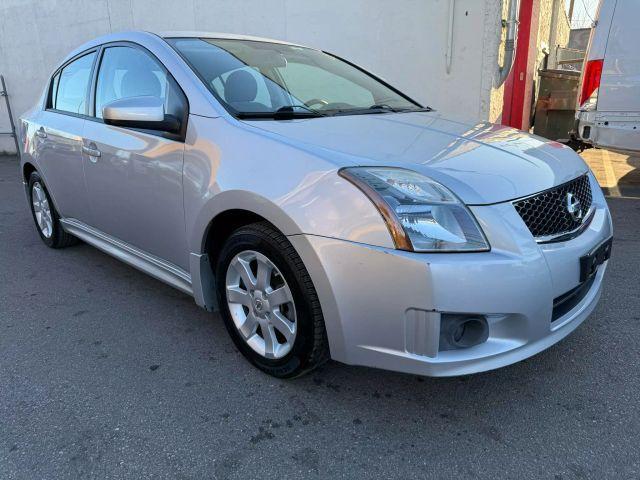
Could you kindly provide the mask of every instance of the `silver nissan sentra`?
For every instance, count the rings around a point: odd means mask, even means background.
[[[38,234],[52,249],[68,246],[80,239],[194,297],[199,306],[220,313],[237,348],[257,367],[276,377],[295,377],[331,358],[342,362],[431,376],[462,375],[506,366],[546,349],[576,329],[596,307],[611,247],[612,227],[609,211],[595,178],[581,158],[565,146],[506,127],[484,123],[471,126],[448,120],[365,70],[330,53],[280,41],[220,34],[127,32],[103,36],[76,49],[53,72],[35,106],[22,117],[22,175]]]

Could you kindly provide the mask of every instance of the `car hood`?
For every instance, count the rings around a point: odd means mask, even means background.
[[[586,164],[574,151],[564,145],[511,128],[488,123],[470,125],[448,120],[433,112],[412,112],[341,116],[283,121],[260,121],[244,122],[279,140],[328,159],[338,166],[392,166],[412,169],[428,176],[448,187],[467,204],[478,205],[503,202],[532,194],[566,182],[588,171]]]

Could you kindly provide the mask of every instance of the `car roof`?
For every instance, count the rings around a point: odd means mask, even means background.
[[[255,36],[216,32],[194,31],[168,31],[155,33],[163,38],[197,38],[220,39],[243,40],[255,41],[280,44],[299,46],[303,47],[303,45],[293,43],[281,40]]]
[[[134,30],[106,34],[95,38],[81,45],[69,53],[64,60],[65,61],[86,50],[102,44],[117,41],[130,41],[143,44],[149,41],[171,38],[202,38],[225,39],[246,40],[298,46],[299,47],[305,47],[301,45],[280,40],[244,35],[226,33],[193,31],[178,31],[156,32],[140,30]]]

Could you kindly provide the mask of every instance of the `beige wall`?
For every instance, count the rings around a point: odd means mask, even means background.
[[[487,118],[490,122],[499,123],[501,120],[503,108],[504,84],[498,87],[493,85],[489,94],[489,106],[487,114]],[[500,65],[504,65],[504,52],[506,36],[506,28],[500,28],[500,34],[499,43],[496,49],[495,58],[497,63]],[[506,19],[508,15],[509,0],[502,0],[498,6],[499,10],[498,15],[499,13],[501,19]]]
[[[564,4],[564,0],[540,0],[540,16],[537,47],[537,64],[542,68],[544,57],[543,49],[546,49],[549,55],[548,68],[556,68],[556,50],[557,46],[566,46],[569,40],[570,26],[567,16]]]

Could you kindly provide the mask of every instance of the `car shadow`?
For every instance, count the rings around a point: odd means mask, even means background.
[[[640,197],[640,153],[633,155],[629,155],[626,159],[626,163],[632,168],[618,180],[618,187],[622,196],[631,197]]]

